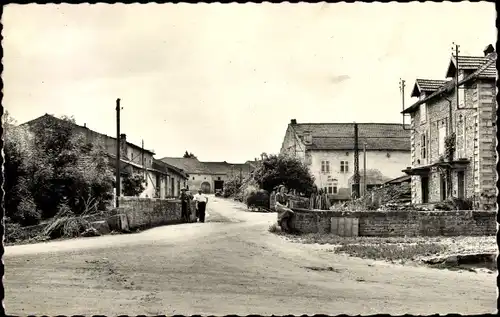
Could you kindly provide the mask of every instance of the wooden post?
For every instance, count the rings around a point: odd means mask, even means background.
[[[116,196],[116,206],[118,209],[119,205],[119,198],[121,193],[120,178],[120,151],[121,147],[120,128],[120,101],[119,97],[116,101],[116,125],[117,129],[116,146]]]

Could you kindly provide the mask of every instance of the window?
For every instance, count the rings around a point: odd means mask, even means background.
[[[221,177],[218,177],[219,182],[221,179]]]
[[[427,141],[426,132],[425,132],[421,134],[420,149],[421,147],[421,159],[426,159],[427,155]]]
[[[459,103],[460,107],[465,107],[465,87],[463,86],[461,87],[459,87],[458,91],[459,99]]]
[[[322,161],[321,164],[321,172],[324,173],[329,173],[330,171],[330,166],[329,161]]]
[[[440,155],[444,154],[445,150],[445,146],[446,130],[446,125],[443,124],[443,125],[439,127],[438,134],[438,154]]]
[[[463,125],[462,129],[463,137],[463,143],[462,156],[463,158],[467,157],[467,135],[466,130],[467,132],[466,123],[466,117],[464,117],[463,120]]]
[[[325,191],[329,194],[337,194],[338,192],[338,182],[335,178],[334,180],[330,181],[328,185],[327,192],[325,188]]]
[[[349,170],[348,161],[341,161],[340,164],[340,172],[343,173],[347,173]]]
[[[195,177],[193,175],[192,180],[195,180]]]
[[[426,122],[427,114],[427,105],[424,103],[420,105],[420,122],[422,123]]]

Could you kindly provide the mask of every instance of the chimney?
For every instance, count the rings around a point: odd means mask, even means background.
[[[120,134],[120,146],[121,156],[124,158],[128,158],[127,153],[127,147],[126,134]]]
[[[296,125],[297,123],[296,119],[291,119],[291,123],[292,125]]]
[[[84,128],[86,128],[86,123],[84,123]]]
[[[486,57],[490,55],[491,53],[495,52],[495,50],[492,44],[490,44],[482,51],[484,52],[484,56]]]
[[[312,144],[312,136],[310,131],[305,131],[303,137],[304,142],[307,146],[308,145]]]

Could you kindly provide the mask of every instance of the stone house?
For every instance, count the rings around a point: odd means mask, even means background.
[[[446,71],[447,80],[429,80],[417,79],[410,96],[420,99],[402,111],[403,115],[411,115],[411,166],[404,170],[411,177],[412,203],[417,204],[439,202],[451,197],[472,200],[475,208],[485,209],[493,208],[496,195],[496,112],[497,108],[496,97],[496,53],[490,44],[484,51],[484,56],[459,56],[457,61],[456,57],[452,56]]]
[[[351,198],[352,188],[350,180],[354,174],[354,123],[299,123],[293,118],[286,131],[280,153],[299,158],[308,165],[311,173],[314,177],[316,186],[325,190],[332,200],[346,200]],[[358,123],[359,162],[360,177],[363,178],[363,145],[366,144],[366,158],[367,182],[371,182],[373,186],[382,185],[384,181],[401,176],[402,170],[410,161],[410,133],[400,124],[372,123]],[[361,183],[360,190],[364,189],[363,183]]]
[[[161,198],[172,196],[172,192],[176,197],[179,193],[177,183],[187,181],[187,174],[172,166],[161,166],[159,169],[154,158],[155,153],[142,147],[127,141],[126,134],[120,134],[120,160],[121,186],[123,196],[123,177],[137,173],[143,175],[145,182],[145,189],[139,197]],[[110,166],[114,172],[116,168],[116,149],[117,145],[116,138],[91,130],[85,124],[82,126],[74,123],[74,130],[84,136],[87,144],[99,144],[103,146],[108,156]],[[51,120],[63,120],[48,114],[25,123],[24,125],[32,126],[41,122]]]
[[[246,163],[242,164],[236,164],[225,162],[202,162],[195,158],[187,158],[165,157],[160,160],[185,171],[190,175],[187,184],[191,191],[201,189],[206,193],[213,193],[218,189],[223,190],[225,181],[226,182],[234,177],[240,177],[243,179],[249,175],[252,169],[251,165]]]

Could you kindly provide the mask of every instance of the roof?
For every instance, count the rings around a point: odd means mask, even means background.
[[[488,56],[458,56],[458,65],[460,69],[469,70],[475,70],[482,66],[493,58],[497,59],[496,58],[496,54],[492,54]],[[447,69],[446,74],[447,78],[456,76],[456,57],[452,56]],[[496,67],[493,63],[493,65],[487,69],[484,75],[488,75],[496,78]]]
[[[194,158],[163,157],[165,158],[159,159],[163,162],[183,170],[190,174],[194,173],[195,174],[211,174],[211,171],[202,163],[198,159]]]
[[[55,116],[49,114],[45,114],[45,115],[39,117],[21,124],[22,127],[22,125],[26,125],[30,126],[35,124],[44,120],[56,120],[63,121],[63,119],[58,118]],[[91,130],[85,126],[82,126],[72,122],[73,125],[80,128],[89,130],[100,135],[111,139],[116,140],[116,137],[114,137]],[[142,151],[147,152],[155,156],[154,152],[150,150],[144,149],[140,146],[134,144],[127,141],[126,144],[137,149],[144,150]]]
[[[389,180],[390,180],[390,178],[383,175],[379,170],[375,169],[367,169],[366,172],[366,176],[367,180],[366,183],[370,185],[377,184],[383,184]],[[363,184],[364,182],[364,170],[360,169],[359,173],[360,177],[360,183]],[[352,175],[349,179],[347,183],[352,184],[354,179],[354,175]]]
[[[188,177],[186,172],[182,169],[162,161],[157,159],[153,159],[152,166],[154,169],[162,171],[163,170],[168,170],[173,171],[181,175],[186,178]]]
[[[458,87],[476,78],[497,79],[497,74],[496,64],[497,54],[495,52],[487,56],[481,57],[459,56],[458,60],[460,69],[469,70],[473,70],[473,72],[463,79],[458,82]],[[433,93],[427,97],[414,103],[414,104],[402,111],[403,114],[415,112],[421,104],[425,103],[432,99],[447,93],[451,92],[455,89],[456,81],[457,80],[453,79],[447,81]],[[456,67],[455,69],[456,61],[452,56],[447,72],[447,77],[452,77],[455,75]]]
[[[390,180],[384,183],[385,184],[400,184],[406,182],[410,182],[411,180],[411,176],[409,175],[404,175]]]
[[[245,163],[234,163],[236,164],[225,162],[201,162],[195,158],[190,158],[166,157],[161,159],[161,161],[182,169],[191,174],[228,174],[232,170],[237,171],[241,168],[245,168],[245,166],[248,170],[252,169],[250,165]]]
[[[421,92],[432,92],[437,91],[440,87],[446,83],[446,80],[440,80],[420,79],[416,79],[416,81],[413,89],[411,95],[411,97],[416,97],[420,96]]]
[[[350,150],[354,149],[354,123],[308,123],[306,124],[294,124],[293,127],[296,133],[299,137],[303,137],[305,132],[309,131],[312,136],[312,144],[305,146],[309,150]],[[378,123],[358,123],[358,129],[359,147],[362,151],[364,142],[367,150],[393,150],[410,151],[410,130],[404,130],[402,124]]]

